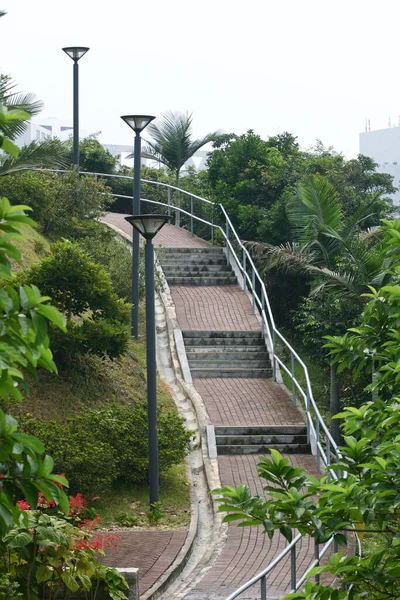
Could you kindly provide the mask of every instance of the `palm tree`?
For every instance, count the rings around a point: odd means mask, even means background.
[[[17,157],[12,156],[8,156],[4,154],[0,155],[0,175],[4,175],[31,168],[65,168],[69,163],[67,152],[63,144],[58,140],[52,139],[48,139],[41,142],[34,141],[22,148]],[[43,109],[43,103],[37,100],[34,94],[30,93],[22,93],[15,91],[16,85],[9,76],[0,75],[0,105],[6,106],[8,110],[16,110],[23,111],[32,117],[38,114]],[[3,125],[2,131],[8,139],[13,140],[27,129],[29,120],[14,119]]]
[[[254,242],[249,245],[258,257],[261,271],[273,268],[291,273],[306,274],[313,278],[311,294],[327,294],[333,297],[338,295],[354,305],[359,305],[363,300],[359,294],[368,291],[368,285],[381,287],[388,276],[385,270],[380,249],[379,230],[364,232],[360,229],[362,221],[368,217],[379,198],[379,194],[363,205],[353,217],[345,219],[340,207],[338,194],[328,180],[318,175],[306,177],[298,186],[297,193],[287,205],[287,211],[294,242],[278,246]],[[330,406],[332,415],[340,412],[336,366],[331,366],[331,383]],[[332,426],[335,439],[339,439],[340,433],[339,422],[334,420]]]
[[[221,133],[218,131],[210,133],[199,139],[193,140],[191,135],[192,121],[192,114],[168,111],[164,116],[161,123],[153,123],[149,125],[148,131],[153,140],[146,140],[147,144],[143,149],[142,153],[142,157],[156,161],[164,165],[173,172],[175,179],[175,186],[179,187],[180,172],[185,163],[201,148],[206,144],[214,140]],[[180,222],[180,214],[177,210],[176,224],[179,226]],[[178,198],[177,202],[178,208],[180,204]]]

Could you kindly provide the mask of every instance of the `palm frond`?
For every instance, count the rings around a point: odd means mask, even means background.
[[[16,85],[10,77],[6,76],[2,76],[0,79],[0,103],[11,109],[19,109],[25,111],[32,117],[40,113],[43,108],[43,104],[41,101],[37,100],[35,95],[31,93],[23,93],[15,91]],[[14,120],[4,125],[3,131],[7,138],[13,139],[24,132],[28,126],[27,122]]]
[[[342,231],[342,235],[344,239],[349,238],[353,235],[355,231],[360,230],[361,223],[375,214],[375,208],[377,204],[381,199],[382,193],[378,192],[366,201],[363,203],[361,203],[358,209],[355,214],[347,218],[343,226]]]
[[[163,117],[161,123],[151,123],[148,128],[148,132],[152,139],[147,141],[147,146],[145,150],[150,156],[149,157],[161,162],[178,175],[185,162],[191,158],[196,151],[219,135],[219,131],[208,134],[201,139],[193,140],[191,138],[192,115],[187,113],[183,113],[168,111]]]
[[[254,257],[261,272],[263,273],[273,268],[290,273],[300,273],[304,274],[308,273],[311,265],[315,262],[317,257],[315,252],[310,245],[301,246],[299,243],[288,243],[278,246],[274,246],[270,244],[253,242],[248,242],[245,244],[253,253]]]
[[[326,292],[332,293],[353,302],[360,302],[360,293],[364,286],[360,286],[354,273],[348,272],[339,272],[324,268],[310,267],[310,273],[315,275],[316,281],[312,287],[310,295],[315,295]]]
[[[62,143],[56,139],[48,139],[41,142],[32,142],[28,145],[23,147],[19,153],[18,158],[11,157],[4,154],[0,156],[0,175],[6,175],[27,169],[40,168],[47,168],[62,169],[68,167],[70,163],[67,152]]]
[[[312,175],[304,178],[299,184],[297,190],[297,194],[288,201],[287,206],[287,214],[294,234],[296,238],[304,243],[317,239],[323,231],[339,231],[342,220],[342,213],[340,208],[339,197],[335,189],[326,178],[316,175]]]

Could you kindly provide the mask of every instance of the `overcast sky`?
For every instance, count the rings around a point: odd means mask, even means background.
[[[123,114],[153,114],[159,117],[168,109],[193,112],[195,137],[217,129],[240,134],[251,128],[263,137],[287,131],[297,135],[301,145],[308,148],[317,139],[350,157],[358,153],[358,133],[363,131],[366,117],[371,120],[371,129],[386,128],[390,116],[393,124],[398,124],[400,112],[399,36],[400,0],[199,0],[154,0],[150,2],[127,0],[69,0],[2,0],[0,7],[9,13],[0,20],[0,72],[13,75],[22,90],[34,92],[45,104],[43,115],[72,120],[72,61],[60,50],[64,46],[81,45],[91,47],[80,63],[80,125],[89,133],[100,131],[103,143],[131,143],[133,132],[118,118]]]

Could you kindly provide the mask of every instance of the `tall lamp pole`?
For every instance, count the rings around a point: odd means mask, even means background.
[[[79,168],[79,72],[78,61],[86,54],[89,49],[88,47],[67,47],[61,49],[74,61],[73,70],[73,164]]]
[[[158,449],[157,414],[156,379],[156,342],[155,309],[154,268],[154,255],[153,238],[158,232],[172,217],[164,215],[133,215],[125,218],[135,230],[146,239],[145,252],[145,274],[146,296],[146,341],[147,377],[148,424],[149,448],[149,486],[150,508],[154,509],[156,504],[159,500],[159,472]]]
[[[134,171],[133,194],[133,215],[140,215],[141,211],[140,200],[140,182],[141,160],[141,138],[140,134],[155,117],[147,115],[126,115],[121,117],[135,132],[134,155]],[[139,237],[139,232],[134,228],[133,232],[132,249],[132,300],[131,323],[131,333],[134,338],[138,340],[139,326],[139,260],[140,256]]]

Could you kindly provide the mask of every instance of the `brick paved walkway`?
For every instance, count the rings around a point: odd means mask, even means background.
[[[218,426],[265,425],[263,426],[304,425],[304,419],[300,412],[294,408],[285,391],[271,379],[261,378],[194,378],[194,384],[204,401],[212,424]]]
[[[126,531],[112,532],[121,537],[118,546],[118,552],[108,550],[106,555],[101,561],[108,566],[123,568],[135,567],[139,569],[140,593],[142,594],[148,590],[170,566],[175,559],[185,541],[187,535],[187,531],[134,531]]]
[[[196,379],[193,383],[204,400],[212,425],[291,425],[304,424],[303,414],[292,406],[291,399],[279,385],[268,379],[228,378]],[[208,570],[196,586],[184,597],[188,600],[222,600],[272,561],[287,543],[277,534],[271,541],[263,535],[259,528],[238,528],[233,523],[228,530],[228,538],[223,550],[213,566]],[[259,330],[260,326],[252,312],[250,302],[238,286],[208,286],[200,287],[170,286],[181,330]],[[256,454],[244,456],[222,456],[218,459],[222,484],[229,485],[247,484],[253,493],[263,494],[262,483],[258,475],[256,466],[259,458]],[[197,238],[192,238],[189,233],[170,225],[164,227],[156,239],[166,247],[199,247],[207,244]],[[268,598],[279,598],[290,590],[290,558],[275,569],[268,582]],[[305,468],[311,472],[316,473],[315,459],[308,455],[289,455],[289,461]],[[313,559],[314,548],[308,547],[308,541],[298,548],[298,567]],[[107,215],[108,221],[130,233],[128,224],[123,219],[123,215]],[[243,594],[242,599],[251,600],[260,597],[259,586]]]
[[[154,238],[154,243],[155,247],[162,246],[167,247],[186,248],[190,247],[193,248],[210,247],[209,243],[196,236],[192,236],[189,232],[179,229],[172,225],[166,224]],[[108,223],[117,227],[126,233],[130,235],[132,234],[132,226],[123,218],[129,215],[125,214],[113,213],[108,213],[103,220]],[[178,237],[176,231],[180,231]]]

